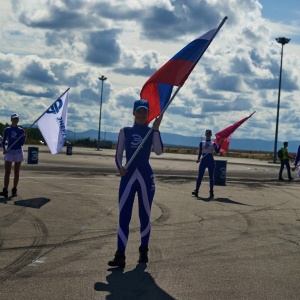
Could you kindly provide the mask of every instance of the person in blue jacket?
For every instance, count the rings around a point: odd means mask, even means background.
[[[197,181],[196,182],[196,187],[194,191],[191,193],[195,196],[198,197],[199,193],[199,189],[206,169],[207,167],[209,175],[210,193],[210,198],[214,198],[214,180],[215,162],[213,157],[213,153],[219,153],[220,151],[223,140],[222,139],[219,145],[218,145],[211,141],[212,133],[213,132],[209,129],[205,130],[205,135],[206,139],[205,140],[200,142],[199,146],[198,157],[196,162],[198,163],[200,162]]]
[[[143,139],[150,129],[147,123],[147,119],[149,111],[149,103],[145,100],[141,99],[134,102],[133,114],[134,116],[134,126],[122,128],[119,133],[115,159],[121,178],[119,189],[119,223],[117,241],[117,249],[114,259],[108,262],[109,266],[125,267],[125,252],[128,240],[129,232],[129,225],[131,218],[134,199],[136,193],[138,197],[141,241],[139,249],[139,263],[148,263],[148,246],[150,235],[151,225],[150,218],[152,201],[154,197],[155,189],[154,177],[152,169],[149,163],[149,158],[152,150],[158,155],[162,154],[163,150],[163,146],[159,130],[162,117],[156,119],[153,124],[153,130],[143,146],[127,169],[122,164],[123,151],[126,150],[126,163],[128,162]]]
[[[17,187],[19,180],[19,176],[21,164],[24,159],[24,156],[22,147],[25,141],[26,137],[26,133],[24,129],[18,127],[19,116],[16,112],[11,115],[11,126],[4,129],[2,144],[5,166],[4,187],[2,192],[0,194],[6,198],[8,197],[8,190],[12,165],[14,162],[14,178],[12,192],[12,196],[17,196]]]

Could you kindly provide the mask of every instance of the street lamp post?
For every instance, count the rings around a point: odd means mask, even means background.
[[[277,153],[278,134],[279,115],[280,101],[281,86],[282,72],[283,51],[283,46],[288,43],[289,43],[290,39],[283,37],[278,37],[280,38],[276,38],[276,41],[282,45],[281,52],[281,58],[280,69],[279,80],[278,97],[277,110],[276,125],[275,134],[274,151],[273,162],[276,163]]]
[[[101,125],[101,121],[102,105],[103,89],[103,84],[106,79],[107,79],[106,77],[102,75],[102,76],[98,78],[102,83],[101,86],[101,90],[100,105],[99,122],[98,135],[98,139],[97,150],[101,149],[100,148],[100,139]]]

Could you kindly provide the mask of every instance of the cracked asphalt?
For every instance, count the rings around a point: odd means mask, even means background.
[[[199,199],[191,196],[197,176],[196,157],[192,155],[168,154],[151,158],[156,180],[156,191],[152,211],[152,230],[149,248],[149,261],[147,265],[137,263],[139,240],[139,223],[136,202],[134,207],[126,256],[126,266],[124,270],[108,268],[107,261],[113,257],[116,247],[116,240],[118,217],[117,197],[119,180],[114,163],[114,150],[73,148],[73,155],[59,154],[52,156],[45,146],[39,146],[39,164],[23,163],[17,197],[6,199],[0,198],[0,299],[153,299],[300,299],[300,207],[299,190],[300,180],[277,182],[279,165],[257,160],[215,157],[227,161],[226,185],[215,186],[215,199],[208,201],[209,192],[207,173],[200,190]],[[1,163],[1,171],[4,176],[4,169]]]

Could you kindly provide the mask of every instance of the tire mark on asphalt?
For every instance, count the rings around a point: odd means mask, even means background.
[[[23,207],[16,207],[13,212],[9,213],[0,219],[0,250],[2,249],[4,242],[3,244],[3,240],[1,236],[1,229],[10,227],[11,226],[19,221],[23,216],[25,212],[25,208]]]
[[[62,255],[55,260],[50,263],[52,264],[46,264],[41,268],[33,270],[40,275],[48,272],[59,267],[63,264],[63,265],[67,265],[74,262],[87,256],[87,250],[96,250],[85,242],[94,241],[101,239],[101,245],[96,246],[97,251],[100,251],[102,247],[106,245],[108,241],[110,241],[112,237],[116,238],[117,234],[117,230],[108,230],[106,234],[103,235],[77,239],[75,240],[71,240],[89,228],[88,223],[86,226],[82,226],[80,230],[69,236],[62,241],[57,243],[40,245],[34,247],[40,249],[39,254],[42,250],[47,248],[49,250],[44,251],[42,255],[35,258],[36,259],[40,259],[47,256],[54,251],[60,248],[65,248],[75,246],[73,245],[85,244],[87,245],[87,249],[83,251],[77,251],[71,254],[67,251],[62,252],[67,255]],[[139,230],[139,227],[132,230],[135,231]]]
[[[300,247],[300,243],[298,241],[298,233],[300,228],[299,224],[283,223],[271,214],[269,214],[263,218],[260,218],[260,221],[264,222],[263,225],[257,224],[257,219],[254,215],[260,212],[267,212],[278,211],[278,207],[284,205],[289,205],[290,199],[281,202],[266,206],[256,208],[250,211],[246,211],[232,210],[238,214],[245,219],[247,225],[245,230],[239,232],[242,234],[229,242],[243,238],[260,237],[260,238],[265,237],[275,238],[281,241],[283,241]],[[286,198],[286,194],[287,194],[297,200],[299,198],[295,194],[286,191],[282,192],[280,188],[268,185],[265,186],[271,188],[278,190],[278,192],[283,194],[283,198]],[[294,211],[296,217],[295,221],[298,221],[298,216],[295,208],[288,208],[286,209],[281,209],[281,211]],[[224,206],[220,202],[219,205]]]
[[[48,231],[46,225],[39,218],[28,212],[24,215],[31,223],[35,230],[35,235],[32,242],[30,246],[25,248],[26,250],[18,257],[11,263],[7,266],[0,270],[0,283],[2,283],[8,279],[27,265],[37,258],[37,257],[42,250],[47,240],[48,236]]]
[[[107,234],[90,237],[74,240],[68,240],[73,237],[75,236],[73,235],[65,239],[64,241],[56,243],[46,243],[38,245],[23,246],[17,247],[12,247],[1,249],[4,251],[28,250],[29,250],[33,248],[38,249],[42,249],[39,251],[40,253],[43,248],[51,248],[51,249],[44,253],[43,256],[49,253],[58,247],[65,247],[69,245],[84,243],[88,242],[89,241],[94,241],[101,238],[105,239],[106,238],[116,237],[117,235],[117,230],[110,230]],[[137,227],[135,231],[139,229]],[[35,258],[38,259],[39,257]]]
[[[155,224],[157,225],[163,223],[169,219],[170,217],[170,209],[166,206],[163,204],[158,202],[154,202],[154,206],[155,205],[160,209],[161,213],[161,215],[156,219],[152,221],[152,224],[155,225]]]
[[[292,228],[294,230],[300,227],[293,225],[291,229],[291,225],[285,226],[286,228],[281,227],[277,229],[271,228],[267,229],[265,228],[258,230],[259,226],[256,226],[256,221],[254,215],[259,212],[277,210],[276,207],[281,206],[289,202],[288,200],[284,200],[279,203],[275,203],[270,205],[261,207],[257,206],[249,211],[247,210],[232,209],[233,207],[229,210],[235,214],[228,216],[221,216],[210,218],[204,218],[200,215],[196,215],[201,219],[198,221],[201,226],[203,221],[216,219],[217,220],[223,220],[224,226],[229,230],[237,233],[239,236],[232,238],[227,241],[229,243],[245,238],[252,238],[256,236],[264,237],[263,236],[271,235],[287,242],[299,245],[299,242],[289,239],[285,239],[277,235],[282,233],[288,234]],[[238,215],[244,220],[245,226],[244,228],[232,228],[232,226],[227,226],[226,224],[228,219],[232,219],[233,217]],[[214,203],[222,207],[226,207],[229,205],[221,203],[215,202]],[[171,227],[176,226],[180,227],[181,223],[167,224]],[[270,225],[266,227],[271,226],[270,219],[269,217],[265,221]],[[272,185],[268,184],[264,184],[265,187],[275,187]],[[298,221],[298,216],[295,209],[289,209],[294,211]],[[294,198],[298,198],[294,194],[288,193],[290,195]],[[273,220],[271,215],[271,220],[278,223],[278,220]],[[217,247],[221,247],[221,244],[216,246]],[[281,191],[279,186],[277,189]],[[184,183],[182,182],[175,182],[178,183]],[[187,222],[192,224],[193,222]],[[285,197],[282,198],[285,199]]]
[[[7,228],[18,222],[23,216],[25,212],[25,208],[23,207],[16,207],[13,212],[10,213],[1,218],[0,223],[0,229],[3,228]]]
[[[108,239],[110,240],[112,237],[117,238],[117,230],[112,229],[107,231],[106,234],[92,237],[88,238],[83,238],[75,240],[71,240],[86,230],[92,230],[88,227],[80,230],[67,238],[63,241],[59,243],[55,244],[42,245],[38,246],[42,248],[44,247],[51,248],[42,255],[44,256],[50,253],[55,249],[59,247],[66,247],[75,244],[83,243],[89,241],[100,239],[102,240],[102,242]],[[161,211],[161,215],[156,219],[152,221],[153,225],[162,223],[169,219],[170,211],[166,206],[160,203],[155,203]],[[151,245],[151,253],[158,259],[162,257],[160,249],[154,244],[153,247]],[[71,256],[62,258],[64,264],[72,263],[75,259]],[[43,271],[55,268],[56,265],[60,265],[61,261],[56,261],[54,265],[53,262],[51,266],[47,266]],[[130,233],[135,233],[140,231],[140,226],[130,228]],[[79,253],[78,259],[86,255],[86,254]],[[106,211],[107,216],[111,214]],[[75,252],[74,257],[77,257],[77,254]],[[100,250],[101,246],[96,249]],[[39,272],[42,272],[40,269]]]

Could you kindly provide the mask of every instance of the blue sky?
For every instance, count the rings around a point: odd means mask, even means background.
[[[66,88],[70,87],[68,126],[71,130],[81,131],[98,128],[100,93],[101,84],[97,77],[106,76],[103,94],[102,127],[104,131],[118,132],[121,127],[132,124],[132,105],[134,100],[139,98],[140,90],[148,78],[171,57],[190,41],[217,26],[226,14],[229,18],[184,85],[165,115],[161,127],[162,131],[192,136],[202,136],[205,129],[209,127],[216,132],[256,111],[255,115],[235,132],[235,137],[274,139],[281,45],[275,41],[275,37],[284,36],[292,39],[284,48],[284,55],[279,134],[279,139],[297,139],[299,135],[300,109],[299,105],[300,71],[300,1],[234,0],[152,0],[89,0],[39,0],[1,0],[0,5],[1,16],[0,21],[0,97],[2,105],[0,121],[7,122],[12,112],[17,111],[21,116],[21,123],[32,123]]]
[[[265,0],[258,1],[263,5],[262,13],[263,17],[269,20],[273,23],[276,23],[285,25],[289,25],[293,27],[298,29],[300,25],[300,1],[296,0],[289,0],[285,1],[275,0],[271,1]],[[299,31],[295,34],[291,34],[290,38],[291,38],[293,42],[300,43],[300,38]],[[276,32],[273,33],[276,35]]]
[[[296,21],[299,16],[300,4],[298,0],[288,0],[284,1],[280,0],[260,0],[259,2],[261,3],[263,7],[262,12],[263,16],[268,19],[272,20],[274,22],[281,22],[288,23],[291,21]]]

